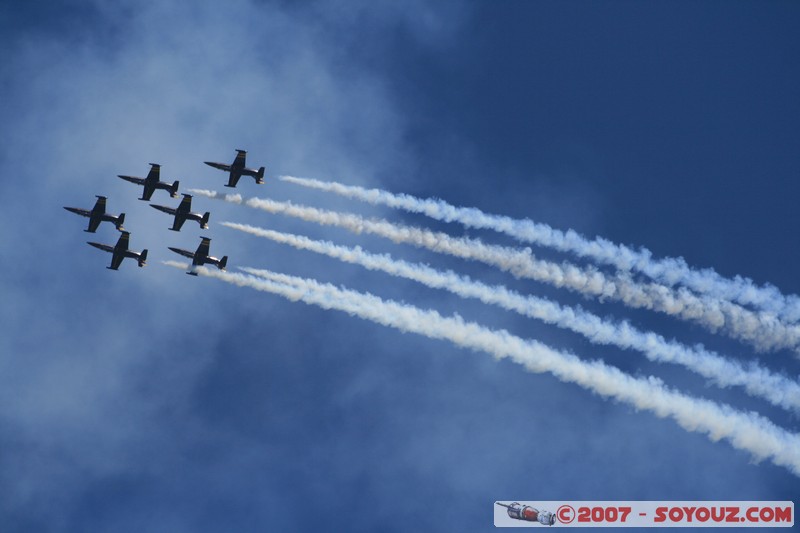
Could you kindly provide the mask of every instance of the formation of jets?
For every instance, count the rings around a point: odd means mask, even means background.
[[[148,253],[147,249],[137,252],[129,249],[130,232],[125,230],[122,225],[125,220],[125,213],[114,215],[106,213],[106,196],[98,196],[94,207],[90,210],[72,207],[63,207],[69,211],[90,219],[86,232],[95,233],[102,222],[111,222],[121,234],[114,246],[95,242],[88,242],[89,245],[112,254],[111,263],[107,268],[113,270],[117,270],[125,258],[135,259],[140,267],[145,267]],[[150,204],[153,208],[173,216],[172,231],[179,232],[187,220],[197,221],[201,229],[208,229],[210,212],[200,213],[192,212],[192,195],[183,194],[183,198],[178,206],[174,208],[167,206]],[[150,171],[145,178],[123,175],[117,175],[122,179],[143,186],[141,200],[149,201],[156,190],[166,190],[173,199],[178,197],[179,181],[163,182],[160,178],[160,164],[150,163]],[[241,176],[252,176],[257,184],[263,184],[265,167],[254,169],[246,167],[246,151],[237,149],[237,154],[232,164],[204,162],[208,165],[229,173],[227,187],[236,187]],[[186,274],[197,275],[195,268],[207,264],[211,264],[224,271],[226,269],[228,257],[217,258],[209,255],[211,239],[207,237],[201,237],[201,242],[195,252],[173,247],[167,247],[173,252],[192,259],[192,267]]]

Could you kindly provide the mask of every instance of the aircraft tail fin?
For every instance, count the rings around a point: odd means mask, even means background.
[[[170,191],[171,197],[176,198],[178,195],[179,182],[178,180],[174,181],[170,189]]]
[[[264,179],[265,167],[263,166],[261,167],[260,167],[257,173],[256,179],[256,183],[258,184],[262,184],[264,183]]]
[[[138,267],[142,267],[146,265],[146,262],[148,251],[147,249],[144,249],[141,253],[138,259]]]
[[[201,229],[208,229],[208,225],[210,214],[210,212],[205,212],[201,220]]]
[[[225,271],[226,269],[227,264],[228,256],[223,256],[219,263],[218,268],[221,270]]]
[[[116,228],[119,232],[124,230],[123,224],[125,219],[125,213],[121,213],[117,218],[116,223]]]

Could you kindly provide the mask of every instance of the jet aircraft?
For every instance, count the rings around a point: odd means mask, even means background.
[[[246,167],[246,150],[236,149],[237,154],[232,164],[228,165],[223,163],[205,162],[205,164],[224,171],[229,172],[229,178],[228,183],[224,186],[235,188],[241,176],[244,175],[254,177],[256,184],[264,184],[264,177],[265,167],[261,166],[258,170]]]
[[[183,199],[177,208],[172,208],[165,206],[150,204],[151,207],[174,216],[173,226],[169,230],[176,231],[180,231],[183,225],[186,220],[194,220],[199,223],[201,229],[208,229],[208,222],[210,215],[209,211],[203,214],[191,212],[192,195],[188,194],[183,194]]]
[[[163,189],[170,192],[171,197],[176,198],[178,194],[179,181],[175,181],[171,184],[160,181],[160,164],[149,163],[151,168],[146,178],[142,178],[122,175],[118,175],[121,179],[140,185],[144,186],[141,200],[149,201],[153,193],[157,189]]]
[[[139,268],[145,266],[148,250],[146,249],[139,253],[132,251],[128,249],[129,238],[130,232],[123,231],[117,242],[113,247],[109,245],[92,242],[88,242],[90,245],[113,254],[110,266],[105,268],[114,270],[118,269],[124,258],[132,258],[137,260]]]
[[[106,213],[106,197],[97,195],[97,200],[93,208],[89,210],[71,207],[64,207],[67,211],[89,218],[88,228],[84,232],[96,233],[95,232],[101,222],[106,221],[112,222],[120,232],[124,230],[122,224],[124,223],[125,213],[116,216]]]
[[[188,271],[187,274],[197,276],[197,274],[194,270],[194,267],[203,265],[209,263],[218,267],[219,269],[225,271],[228,257],[224,256],[220,259],[208,255],[210,248],[211,239],[206,237],[201,237],[201,243],[194,253],[179,248],[169,247],[171,251],[192,259],[192,270]]]

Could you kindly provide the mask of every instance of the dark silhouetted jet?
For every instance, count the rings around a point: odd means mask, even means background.
[[[128,249],[129,238],[130,232],[123,231],[115,246],[108,245],[92,242],[88,242],[90,245],[102,250],[112,253],[111,265],[107,269],[117,270],[125,257],[137,259],[139,268],[145,266],[148,250],[146,249],[139,253],[132,251]]]
[[[244,175],[254,177],[256,184],[264,184],[264,177],[265,167],[261,166],[258,170],[250,168],[246,168],[246,151],[237,149],[237,156],[231,165],[221,163],[209,162],[205,162],[205,164],[224,171],[229,172],[229,178],[228,183],[224,186],[235,188],[241,176]]]
[[[192,270],[188,271],[187,274],[197,276],[197,272],[194,272],[194,267],[203,265],[209,263],[217,266],[219,269],[225,271],[228,257],[224,256],[220,259],[208,255],[210,248],[211,239],[206,237],[201,237],[202,240],[196,251],[193,253],[189,251],[177,248],[169,247],[171,251],[192,259]]]
[[[141,200],[149,201],[153,193],[157,189],[163,189],[170,192],[171,197],[176,198],[178,194],[179,181],[175,181],[171,184],[160,181],[160,165],[151,163],[151,168],[146,178],[118,175],[121,179],[140,185],[144,186]]]
[[[199,223],[201,229],[208,229],[208,222],[210,215],[209,211],[203,214],[191,212],[191,208],[192,196],[188,194],[183,194],[183,199],[177,208],[172,208],[165,206],[150,204],[151,207],[174,216],[173,226],[169,230],[180,231],[183,225],[186,220],[194,220]]]
[[[123,213],[118,216],[111,215],[106,213],[106,197],[97,195],[97,200],[94,206],[91,210],[87,210],[79,208],[69,207],[64,207],[67,211],[89,218],[89,225],[85,232],[94,233],[101,222],[106,221],[112,222],[116,227],[116,229],[120,231],[124,230],[123,225],[126,214]]]

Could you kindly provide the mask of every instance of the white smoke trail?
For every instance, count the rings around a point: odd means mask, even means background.
[[[310,188],[334,193],[338,195],[370,203],[422,214],[434,219],[447,222],[457,222],[468,227],[494,230],[511,236],[521,241],[552,248],[564,252],[568,252],[627,271],[637,271],[660,283],[670,286],[681,284],[699,293],[746,305],[750,305],[777,315],[785,323],[794,323],[800,320],[800,297],[793,295],[783,295],[774,285],[759,286],[749,278],[738,276],[732,279],[725,278],[712,269],[692,269],[682,257],[654,259],[652,252],[645,248],[636,250],[600,237],[590,240],[572,230],[562,231],[528,219],[515,219],[506,216],[487,214],[476,208],[457,207],[439,199],[423,199],[406,194],[397,194],[377,189],[368,189],[312,179],[280,175],[280,180]]]
[[[193,193],[278,214],[283,214],[323,225],[337,226],[358,234],[365,232],[385,237],[397,243],[405,243],[458,257],[482,262],[509,272],[518,277],[528,278],[600,298],[620,301],[631,307],[650,309],[695,322],[715,332],[722,331],[733,337],[750,343],[759,350],[795,348],[800,344],[800,326],[786,326],[773,317],[757,315],[730,302],[698,297],[684,288],[674,290],[655,284],[641,284],[624,274],[612,278],[592,268],[583,268],[567,263],[560,264],[536,259],[528,248],[522,250],[487,244],[475,239],[457,238],[443,233],[395,224],[385,220],[369,220],[357,215],[330,211],[266,199],[253,198],[243,201],[240,195],[224,194],[206,190],[192,189]]]
[[[351,248],[309,238],[231,222],[220,222],[224,226],[300,249],[307,250],[392,275],[416,281],[433,288],[444,289],[463,297],[476,299],[581,334],[596,344],[617,346],[624,349],[634,349],[646,355],[650,360],[680,364],[721,386],[742,386],[749,394],[763,398],[774,405],[790,410],[800,411],[800,384],[770,371],[752,361],[747,368],[699,346],[690,348],[651,332],[641,332],[627,322],[615,323],[583,310],[560,305],[544,298],[525,296],[501,286],[490,286],[450,271],[440,271],[427,266],[394,259],[388,254],[376,255],[364,251],[359,247]],[[259,271],[243,268],[246,273],[259,275]]]
[[[635,378],[598,360],[584,361],[572,354],[559,352],[533,340],[524,340],[503,330],[493,331],[474,323],[466,322],[458,316],[444,317],[432,310],[423,310],[410,305],[383,300],[375,296],[337,288],[310,280],[262,271],[264,279],[200,267],[196,270],[200,275],[219,279],[232,284],[280,295],[292,301],[301,301],[327,309],[334,309],[403,331],[416,333],[435,339],[449,340],[458,346],[488,353],[499,359],[508,357],[535,373],[550,372],[563,382],[574,383],[604,397],[624,402],[662,417],[670,417],[688,431],[704,433],[713,441],[728,440],[735,448],[748,451],[758,461],[766,458],[800,476],[800,437],[791,434],[755,413],[745,413],[711,401],[695,398],[668,388],[656,378]],[[168,261],[169,266],[185,269],[188,264]]]

